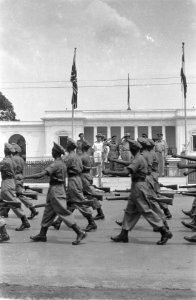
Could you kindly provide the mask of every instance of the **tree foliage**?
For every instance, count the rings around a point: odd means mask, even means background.
[[[0,92],[0,121],[17,121],[16,117],[16,113],[14,112],[14,108],[11,102]]]

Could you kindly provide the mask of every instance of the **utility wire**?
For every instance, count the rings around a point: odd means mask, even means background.
[[[13,87],[0,87],[0,89],[37,89],[67,89],[72,88],[71,84],[70,86],[33,86]],[[162,86],[177,85],[181,85],[181,83],[156,83],[152,84],[152,83],[150,84],[130,84],[130,86],[136,87],[145,86],[143,87],[158,86]],[[128,86],[124,84],[118,85],[110,85],[112,86],[106,85],[82,85],[77,87],[81,88],[105,88],[122,87],[126,87]],[[187,84],[191,85],[195,85],[196,83],[196,82],[192,82]]]

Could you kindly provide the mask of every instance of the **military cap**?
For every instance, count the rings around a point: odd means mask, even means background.
[[[73,146],[77,147],[76,143],[72,138],[68,138],[67,141],[67,146],[70,145],[75,145]]]
[[[148,140],[148,139],[141,137],[136,140],[143,146],[150,146],[151,145],[149,141]]]
[[[7,150],[8,150],[13,153],[15,152],[15,151],[14,147],[10,144],[9,143],[5,143],[4,145],[4,149]]]
[[[84,135],[84,133],[78,133],[80,134],[77,136],[81,137],[79,136]]]
[[[124,137],[130,137],[132,135],[129,133],[125,133]]]
[[[130,139],[128,139],[129,144],[131,149],[142,149],[142,145],[137,141]]]
[[[161,133],[157,133],[157,136],[163,136],[163,134]]]
[[[102,137],[104,136],[100,133],[97,133],[96,137]]]
[[[114,138],[115,137],[116,138],[118,136],[114,135],[110,138]]]
[[[15,152],[20,153],[22,151],[21,147],[17,144],[15,143],[10,144],[12,145],[15,151]]]
[[[155,143],[152,139],[148,139],[148,140],[151,145],[151,146],[155,146]]]
[[[89,149],[91,146],[89,142],[87,141],[83,141],[82,145],[82,149],[83,148]]]
[[[65,154],[65,152],[64,148],[60,145],[54,142],[52,143],[54,143],[53,148],[57,153],[61,154]]]

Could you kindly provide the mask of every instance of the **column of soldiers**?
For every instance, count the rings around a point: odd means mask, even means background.
[[[66,147],[67,155],[65,155],[65,149],[56,143],[54,143],[51,152],[54,162],[44,170],[38,173],[26,176],[23,175],[24,163],[19,157],[20,149],[19,145],[6,143],[4,148],[5,158],[0,163],[0,170],[2,178],[1,191],[1,199],[14,203],[18,202],[22,202],[31,212],[29,219],[33,219],[38,213],[34,208],[31,202],[23,197],[23,179],[37,179],[47,175],[50,179],[45,208],[42,217],[40,232],[36,235],[30,237],[33,242],[46,242],[48,227],[53,226],[58,230],[62,221],[76,233],[76,238],[71,244],[78,245],[87,236],[87,232],[98,229],[95,220],[103,220],[105,217],[101,206],[99,202],[96,198],[96,191],[93,186],[93,179],[91,174],[92,162],[89,152],[91,145],[84,139],[84,135],[80,133],[80,144],[69,138]],[[100,163],[105,146],[109,147],[108,157],[110,165],[110,169],[105,169],[101,172],[105,175],[118,176],[131,176],[131,190],[128,202],[121,225],[121,231],[119,235],[110,238],[115,242],[128,243],[128,232],[132,230],[142,215],[156,232],[160,232],[161,237],[157,244],[162,245],[166,244],[168,240],[173,237],[166,220],[172,217],[167,206],[159,205],[153,200],[158,196],[158,192],[160,188],[158,181],[159,174],[158,169],[159,162],[154,149],[155,145],[154,141],[146,137],[138,138],[136,141],[130,138],[130,134],[126,134],[120,141],[116,142],[116,136],[112,136],[110,140],[103,141],[104,137],[98,134],[97,139],[92,148]],[[22,208],[11,207],[17,217],[21,219],[22,225],[15,230],[20,231],[30,228],[30,224]],[[80,228],[76,222],[73,214],[74,210],[78,210],[87,220],[88,224],[84,230]],[[4,218],[0,217],[0,242],[9,241],[9,236],[6,230],[6,226]],[[116,170],[116,164],[121,164],[124,166],[123,170]],[[97,210],[97,216],[93,217],[90,207]],[[196,226],[195,221],[195,203],[194,201],[193,226]],[[195,237],[185,238],[190,241],[195,240]],[[96,148],[95,144],[100,144]],[[66,187],[66,177],[68,183]]]

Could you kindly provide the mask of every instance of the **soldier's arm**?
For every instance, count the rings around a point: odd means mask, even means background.
[[[48,175],[47,171],[44,170],[44,171],[30,175],[24,176],[24,179],[38,179],[44,177],[46,175]]]

